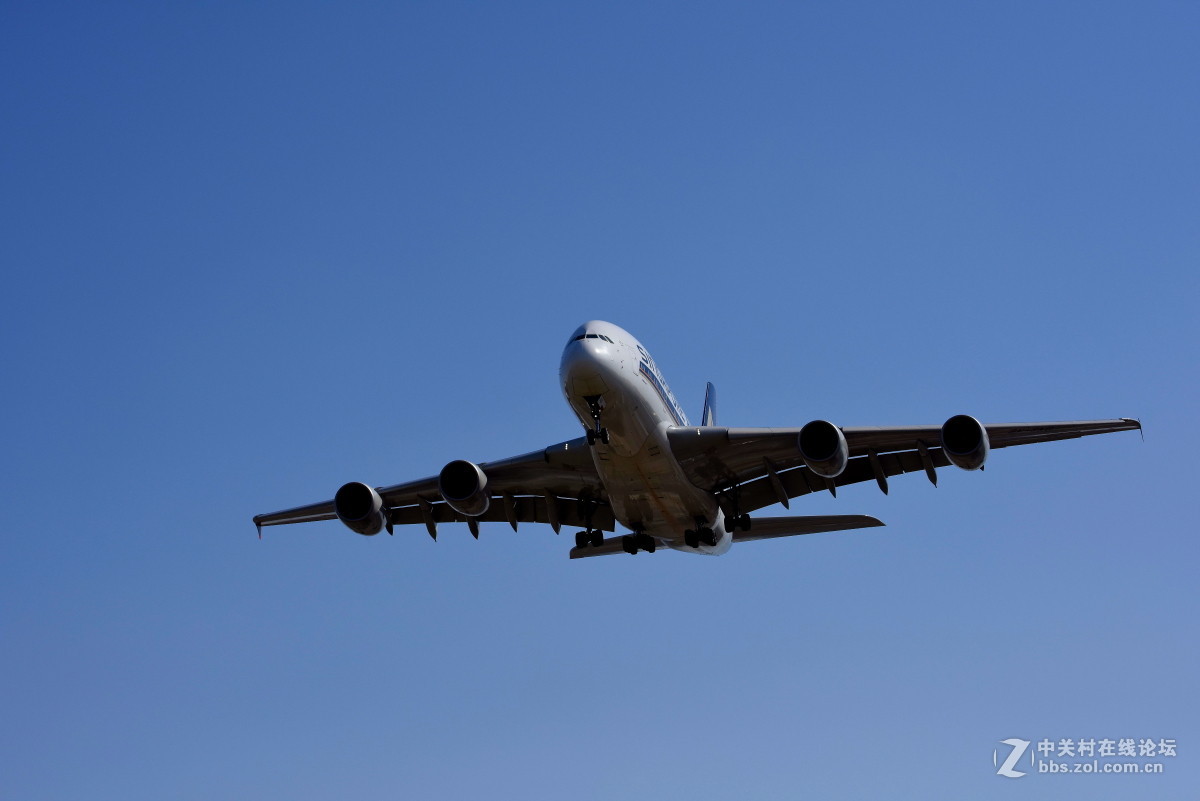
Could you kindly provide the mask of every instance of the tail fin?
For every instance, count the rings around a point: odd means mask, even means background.
[[[700,426],[716,426],[716,409],[715,386],[709,381],[707,385],[703,409],[700,421]]]

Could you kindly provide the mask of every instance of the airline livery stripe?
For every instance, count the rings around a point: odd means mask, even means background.
[[[684,426],[688,424],[686,420],[682,418],[681,413],[676,409],[676,404],[667,392],[665,388],[659,380],[649,368],[648,364],[644,361],[641,361],[639,367],[640,373],[647,378],[655,389],[677,425]]]

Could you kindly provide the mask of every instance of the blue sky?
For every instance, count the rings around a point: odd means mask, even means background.
[[[14,4],[0,27],[0,204],[4,274],[3,557],[0,561],[0,795],[19,799],[627,797],[1190,798],[1200,780],[1195,522],[1200,95],[1194,4],[507,4]],[[887,528],[746,545],[717,560],[666,554],[568,562],[569,538],[539,527],[446,530],[434,544],[421,529],[368,539],[327,522],[254,534],[251,515],[328,497],[347,479],[380,485],[432,474],[450,459],[493,460],[579,434],[557,387],[557,358],[570,330],[590,318],[612,319],[646,343],[691,416],[714,381],[724,424],[798,425],[820,416],[844,425],[936,423],[962,411],[991,422],[1140,416],[1147,431],[996,452],[984,474],[943,471],[938,489],[916,475],[793,504],[793,513],[873,513]],[[1162,776],[996,777],[992,751],[1009,738],[1176,738]]]

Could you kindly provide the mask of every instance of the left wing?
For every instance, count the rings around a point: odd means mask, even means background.
[[[735,511],[746,513],[780,502],[786,507],[790,498],[826,489],[836,493],[836,487],[875,479],[886,493],[888,476],[923,470],[936,484],[936,468],[952,464],[940,445],[941,425],[897,427],[863,427],[842,429],[851,456],[844,471],[834,479],[820,477],[805,466],[796,443],[800,428],[674,427],[667,433],[673,453],[694,485],[721,496],[727,514]],[[984,425],[992,449],[1142,428],[1138,421],[1124,418],[1111,420],[990,424]],[[737,488],[738,510],[731,509],[733,488]]]
[[[387,518],[392,525],[423,524],[435,539],[437,523],[485,521],[508,522],[515,530],[519,522],[549,523],[556,530],[562,525],[586,527],[607,531],[615,530],[615,522],[604,487],[598,476],[585,438],[578,438],[512,458],[478,464],[488,478],[489,508],[483,515],[471,518],[459,514],[442,500],[436,476],[376,489],[383,500]],[[322,520],[337,519],[330,500],[254,517],[254,522],[258,527]]]

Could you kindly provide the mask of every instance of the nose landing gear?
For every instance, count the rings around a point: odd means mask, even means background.
[[[602,396],[598,395],[584,396],[584,399],[588,404],[590,413],[593,420],[593,428],[587,431],[587,440],[589,445],[595,445],[598,440],[607,445],[610,441],[608,429],[603,427],[600,422],[602,407]]]

